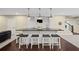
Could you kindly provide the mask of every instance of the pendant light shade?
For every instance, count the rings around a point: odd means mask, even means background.
[[[28,16],[27,14],[28,18],[29,20],[31,18],[29,12],[30,7],[29,9],[28,7]]]
[[[28,7],[28,17],[30,17],[29,12],[30,7],[29,9]]]
[[[39,14],[38,19],[42,19],[40,11],[41,11],[41,8],[39,8]]]
[[[52,18],[52,8],[50,8],[50,18]]]

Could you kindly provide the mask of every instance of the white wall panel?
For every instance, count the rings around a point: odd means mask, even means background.
[[[14,18],[16,21],[16,29],[23,29],[27,28],[27,17],[25,16],[15,16]]]
[[[52,13],[52,15],[70,15],[75,16],[79,16],[79,8],[53,8]]]
[[[52,29],[60,29],[64,30],[65,28],[65,17],[63,16],[53,16],[53,18],[48,19],[50,20],[49,27]],[[59,25],[59,22],[61,22],[61,25]]]
[[[50,16],[50,8],[41,8],[40,11],[41,16]]]
[[[30,8],[29,11],[29,16],[39,16],[39,9],[37,8]]]
[[[11,30],[12,33],[11,33],[13,37],[15,34],[15,27],[16,23],[14,17],[12,16],[6,16],[7,20],[6,24],[7,22],[7,30]]]
[[[8,30],[6,29],[7,27],[7,18],[4,16],[0,16],[0,32],[3,31]]]

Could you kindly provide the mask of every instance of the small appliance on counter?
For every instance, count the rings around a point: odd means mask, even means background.
[[[37,25],[36,23],[37,26],[38,31],[39,30],[42,29],[43,21],[43,19],[42,18],[38,18],[37,21]]]

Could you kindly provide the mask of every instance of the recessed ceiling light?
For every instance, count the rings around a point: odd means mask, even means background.
[[[16,15],[18,15],[20,14],[16,12]]]
[[[71,22],[67,21],[65,22],[69,23]]]

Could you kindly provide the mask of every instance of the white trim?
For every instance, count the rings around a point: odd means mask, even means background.
[[[15,40],[15,36],[12,36],[11,39],[7,39],[7,40],[1,43],[0,44],[0,49],[7,45],[13,41]]]

